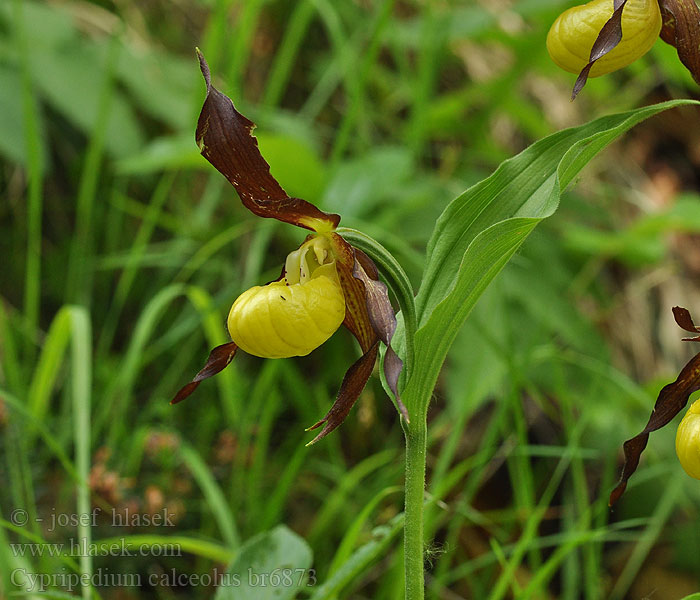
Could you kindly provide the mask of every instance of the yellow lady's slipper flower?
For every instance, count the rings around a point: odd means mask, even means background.
[[[270,173],[269,166],[260,153],[252,131],[254,124],[238,112],[230,99],[212,86],[209,67],[199,51],[200,67],[207,86],[207,95],[198,120],[196,139],[202,154],[235,188],[244,205],[258,216],[280,220],[312,231],[300,248],[288,254],[281,278],[263,286],[256,286],[242,293],[231,306],[227,322],[232,341],[212,350],[205,366],[192,381],[179,390],[171,403],[177,403],[189,396],[203,380],[214,375],[230,364],[239,348],[251,354],[266,358],[283,358],[306,355],[322,344],[344,323],[359,342],[363,354],[348,370],[342,382],[336,400],[326,415],[309,429],[324,427],[311,444],[326,436],[344,420],[367,382],[377,358],[380,340],[386,345],[385,374],[401,414],[408,420],[408,414],[396,390],[402,363],[391,347],[390,342],[396,327],[396,319],[389,300],[386,286],[380,281],[376,267],[367,255],[352,246],[335,231],[341,217],[335,214],[327,214],[305,200],[289,197]]]
[[[658,36],[676,48],[680,59],[696,80],[700,82],[700,12],[694,0],[593,0],[585,4],[568,9],[557,18],[548,33],[546,45],[551,58],[561,68],[578,75],[572,94],[572,100],[580,92],[589,77],[596,77],[627,66],[648,52]]]
[[[589,63],[592,48],[601,30],[614,13],[614,0],[593,0],[586,4],[568,9],[557,18],[547,35],[547,48],[551,58],[562,69],[577,74]],[[595,62],[589,73],[589,77],[596,77],[617,70],[630,64],[648,52],[655,42],[661,29],[661,14],[657,0],[628,0],[621,18],[622,39],[615,47]]]
[[[696,479],[700,479],[700,400],[696,400],[691,406],[678,427],[675,446],[677,455],[681,465],[687,474]]]
[[[242,349],[250,354],[265,358],[286,358],[296,356],[305,356],[325,342],[341,325],[345,317],[345,302],[334,259],[330,256],[330,243],[326,237],[316,237],[306,243],[298,250],[289,255],[283,279],[261,286],[256,286],[241,294],[231,307],[227,322],[228,329],[232,340]],[[289,269],[290,262],[295,263],[294,268]]]

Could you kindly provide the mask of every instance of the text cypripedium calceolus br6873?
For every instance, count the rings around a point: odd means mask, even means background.
[[[239,348],[253,355],[266,358],[283,358],[306,355],[325,342],[341,325],[345,325],[358,340],[363,354],[346,372],[335,401],[326,415],[309,429],[324,427],[311,444],[327,435],[344,420],[367,382],[377,358],[380,340],[387,348],[384,363],[386,380],[395,397],[397,407],[407,421],[408,414],[400,399],[397,388],[402,362],[391,347],[390,342],[396,327],[396,320],[388,295],[386,285],[380,281],[376,266],[365,253],[349,244],[336,230],[340,215],[325,213],[305,200],[289,197],[272,175],[268,164],[260,154],[256,138],[252,134],[254,124],[238,112],[229,98],[212,86],[209,68],[203,56],[198,52],[200,65],[207,87],[207,94],[197,125],[196,140],[202,154],[235,188],[245,207],[260,217],[272,218],[304,228],[312,232],[298,249],[288,254],[280,278],[263,286],[256,286],[242,293],[232,304],[227,323],[232,342],[213,348],[203,369],[177,393],[171,403],[177,403],[189,396],[203,380],[214,375],[230,364]]]
[[[572,93],[572,100],[580,92],[589,77],[597,77],[625,67],[640,58],[649,51],[659,36],[666,42],[676,47],[680,59],[696,80],[700,83],[700,12],[694,0],[593,0],[585,4],[569,8],[556,19],[547,36],[547,49],[553,61],[564,70],[578,74]]]
[[[641,455],[647,445],[650,434],[666,425],[687,405],[690,395],[700,389],[700,352],[686,364],[675,381],[663,387],[659,394],[647,424],[641,432],[623,444],[625,460],[621,477],[619,482],[610,495],[609,505],[614,504],[624,493],[629,479],[638,467]],[[700,479],[700,401],[696,401],[690,408],[680,424],[676,435],[676,451],[682,467],[690,476]],[[700,328],[695,325],[688,310],[681,307],[673,307],[673,313],[676,323],[684,330],[693,333],[700,333]],[[682,341],[700,342],[700,335]]]

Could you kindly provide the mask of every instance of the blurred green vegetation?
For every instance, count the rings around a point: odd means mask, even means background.
[[[395,254],[415,283],[419,282],[425,247],[434,220],[450,200],[538,137],[604,114],[672,97],[697,97],[697,89],[669,49],[659,41],[650,54],[622,72],[590,81],[576,103],[568,102],[573,76],[556,71],[543,49],[547,27],[568,3],[548,0],[449,3],[348,1],[44,2],[13,0],[0,4],[0,365],[0,597],[21,592],[13,573],[74,573],[86,568],[141,576],[142,587],[106,585],[94,589],[102,598],[208,598],[215,587],[195,584],[190,576],[253,567],[269,571],[286,560],[311,576],[299,598],[402,598],[403,590],[400,534],[403,439],[396,412],[374,377],[342,428],[311,449],[304,429],[325,413],[358,349],[348,332],[340,332],[307,358],[270,362],[243,355],[180,406],[167,401],[201,366],[209,348],[227,340],[223,321],[233,299],[244,289],[276,277],[285,255],[300,243],[303,233],[275,222],[261,222],[243,209],[232,188],[198,155],[193,129],[205,93],[193,47],[205,53],[217,83],[255,123],[263,154],[287,192],[343,214],[343,225],[367,231]],[[611,513],[607,496],[619,472],[622,442],[642,429],[659,388],[673,379],[690,354],[671,316],[671,306],[700,307],[699,123],[696,109],[666,113],[639,127],[588,167],[551,221],[539,228],[478,304],[453,349],[431,409],[428,476],[428,598],[678,598],[700,587],[700,485],[684,475],[674,456],[672,429],[654,434],[625,498]],[[153,549],[150,554],[71,558],[23,555],[11,543],[45,544],[87,538],[94,542],[114,540]],[[112,512],[172,516],[173,525],[114,527]],[[97,506],[101,513],[93,527],[50,527],[52,515],[85,513]],[[53,598],[91,593],[56,583]],[[257,588],[234,590],[232,598],[265,598]],[[182,556],[158,556],[166,543],[180,544]],[[190,577],[173,586],[171,573]],[[27,525],[12,519],[26,510]]]

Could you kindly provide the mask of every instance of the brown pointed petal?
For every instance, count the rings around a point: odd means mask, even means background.
[[[700,332],[700,328],[695,325],[689,311],[682,307],[673,307],[673,313],[675,321],[680,327],[686,331],[694,333]],[[692,338],[684,338],[683,341],[700,341],[700,336]]]
[[[324,213],[312,204],[297,198],[290,198],[271,174],[269,165],[260,154],[257,139],[251,134],[255,124],[239,113],[229,98],[212,86],[209,68],[202,54],[198,51],[200,66],[207,88],[207,95],[199,117],[196,132],[196,140],[203,156],[234,186],[246,208],[261,217],[276,219],[315,231],[329,231],[335,228],[341,219],[338,215]]]
[[[662,28],[659,36],[667,43],[675,47],[681,62],[689,71],[696,82],[700,84],[700,10],[693,0],[659,0],[662,18]]]
[[[334,233],[331,236],[331,242],[336,261],[336,266],[346,304],[346,314],[343,323],[357,339],[362,349],[365,353],[374,345],[378,338],[370,320],[367,308],[364,283],[353,275],[355,264],[355,255],[354,248],[339,235]]]
[[[189,396],[199,385],[204,380],[213,376],[221,371],[230,364],[234,357],[238,348],[235,343],[231,342],[215,347],[211,352],[203,369],[199,371],[192,381],[180,389],[171,402],[171,404],[177,404]]]
[[[308,431],[323,426],[321,431],[308,445],[314,444],[337,428],[345,419],[365,386],[372,372],[377,357],[379,342],[377,341],[352,365],[345,375],[335,402],[324,418],[306,430]]]
[[[609,504],[611,506],[620,499],[626,488],[627,482],[638,466],[641,454],[647,445],[650,433],[659,429],[667,424],[686,406],[689,396],[700,388],[700,354],[698,354],[683,368],[675,382],[667,385],[661,390],[647,425],[638,435],[626,441],[623,446],[625,458],[625,462],[620,481],[610,495]]]
[[[387,383],[395,396],[397,407],[406,420],[410,421],[407,410],[398,393],[398,379],[404,364],[390,345],[396,328],[396,319],[393,308],[389,299],[387,287],[383,282],[379,281],[376,266],[370,258],[361,250],[354,248],[355,260],[353,276],[364,284],[366,305],[371,325],[378,336],[388,348],[384,360],[384,371]]]
[[[595,62],[607,54],[619,44],[622,38],[622,29],[621,25],[622,15],[627,0],[615,0],[614,5],[614,12],[608,21],[602,27],[593,45],[590,55],[588,64],[581,71],[575,83],[571,98],[573,101],[586,84],[589,73]]]

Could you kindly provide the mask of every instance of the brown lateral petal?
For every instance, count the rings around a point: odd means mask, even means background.
[[[189,396],[199,385],[202,381],[215,375],[224,369],[233,360],[238,348],[235,343],[231,342],[216,347],[212,349],[205,365],[203,369],[198,372],[191,382],[187,384],[179,390],[171,402],[171,404],[177,404]]]
[[[271,174],[269,165],[260,154],[257,139],[251,134],[255,124],[239,113],[229,98],[212,86],[209,68],[202,54],[197,50],[200,66],[207,88],[207,95],[199,117],[196,132],[196,140],[203,156],[234,186],[246,208],[261,217],[276,219],[315,231],[328,231],[334,229],[340,221],[339,215],[325,213],[309,202],[298,198],[290,198]]]
[[[379,343],[377,340],[349,369],[345,375],[335,402],[324,418],[306,430],[310,431],[324,425],[322,431],[306,446],[314,444],[334,430],[344,421],[366,384],[372,372],[377,356]]]
[[[375,332],[387,347],[384,363],[384,371],[387,382],[395,397],[398,409],[407,421],[410,422],[408,412],[398,393],[398,379],[404,364],[390,345],[396,328],[396,318],[388,294],[387,286],[379,280],[376,265],[362,250],[354,247],[355,261],[353,272],[353,276],[363,282],[365,290],[365,298],[369,318]]]
[[[614,0],[614,12],[607,22],[602,27],[593,45],[590,55],[588,64],[582,69],[575,83],[572,93],[571,100],[574,100],[585,85],[590,71],[596,61],[604,56],[617,46],[620,42],[622,38],[622,29],[621,24],[622,14],[627,0]]]
[[[396,328],[396,318],[388,296],[387,286],[383,282],[379,281],[377,269],[372,260],[361,250],[354,247],[355,261],[353,267],[353,276],[363,282],[365,289],[365,296],[369,319],[375,331],[381,340],[388,346]]]
[[[353,274],[355,259],[354,248],[339,235],[334,232],[331,236],[331,243],[336,259],[336,266],[346,303],[346,314],[343,323],[359,342],[363,352],[367,352],[377,341],[378,337],[371,323],[367,308],[367,303],[365,299],[365,287],[362,281],[356,278]]]
[[[696,82],[700,84],[700,10],[694,0],[659,0],[662,18],[662,28],[660,34],[661,39],[676,48],[680,61],[689,71]]]
[[[686,331],[694,333],[700,332],[700,328],[695,325],[689,311],[682,307],[673,307],[673,313],[675,321],[680,327]],[[700,336],[692,338],[684,338],[683,341],[700,341]]]
[[[696,354],[681,371],[676,381],[665,386],[660,393],[646,427],[636,436],[626,441],[623,446],[625,458],[625,462],[620,481],[611,493],[609,501],[610,507],[619,500],[626,488],[627,482],[638,466],[641,454],[646,446],[651,432],[659,429],[670,422],[686,405],[690,394],[700,389],[700,354]]]

